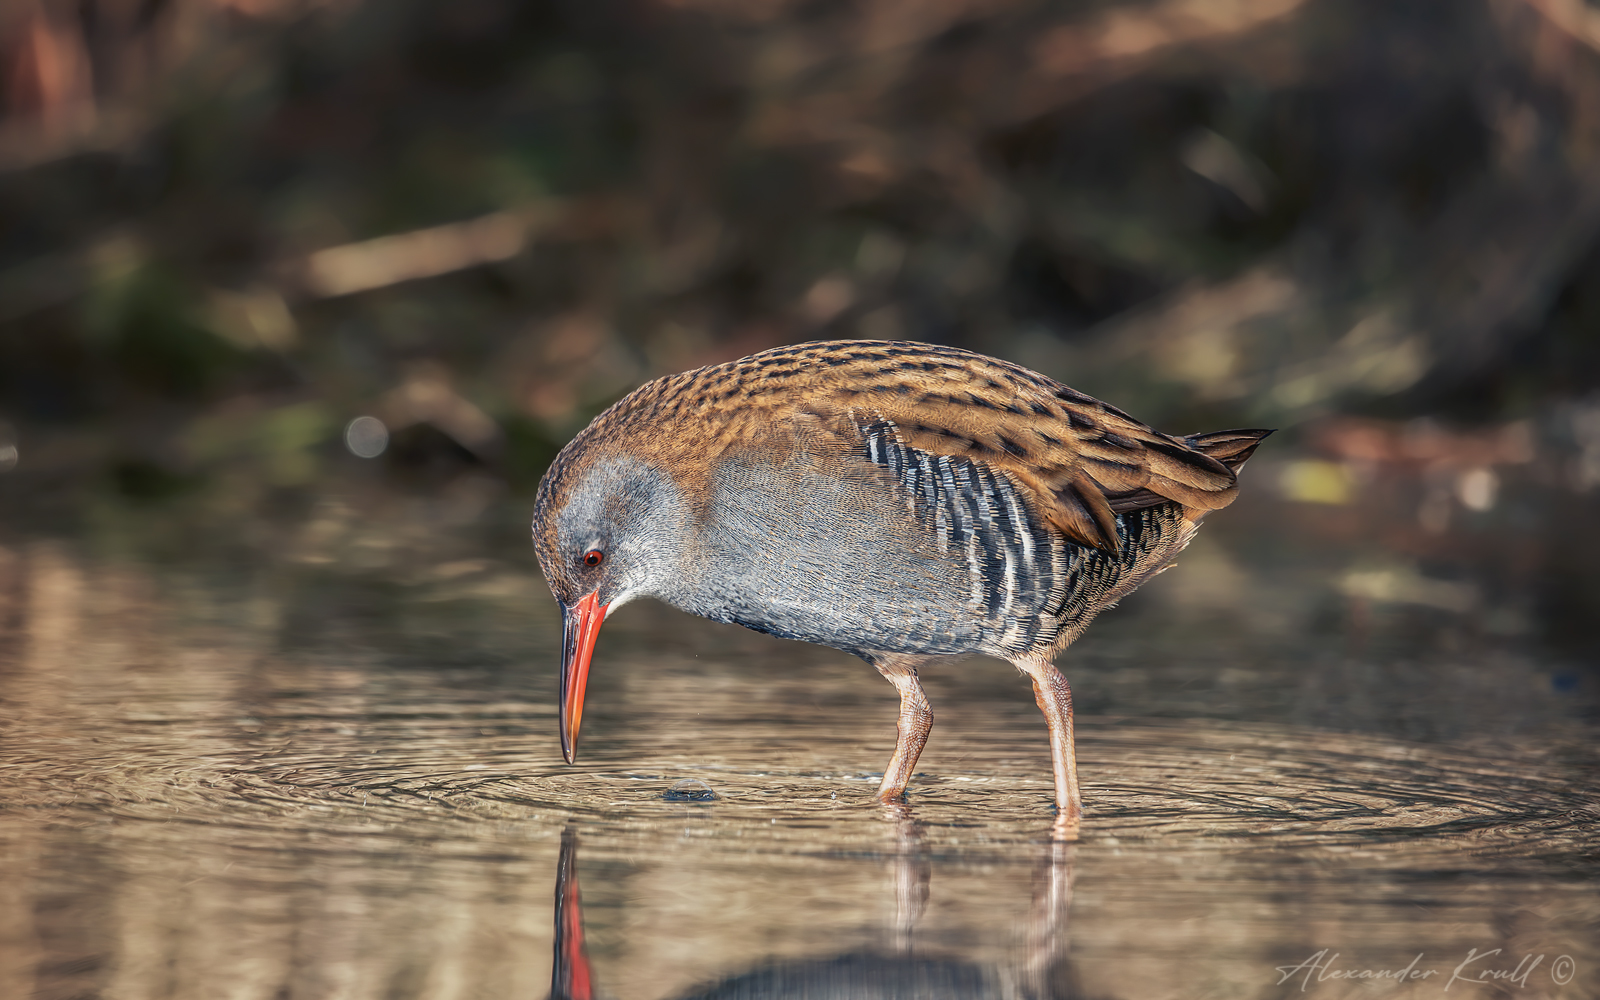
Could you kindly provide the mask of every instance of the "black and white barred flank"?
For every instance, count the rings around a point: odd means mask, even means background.
[[[1178,504],[1164,504],[1116,515],[1119,543],[1117,552],[1105,552],[1071,542],[1044,527],[1010,478],[979,461],[930,453],[903,444],[892,421],[880,419],[864,427],[866,459],[889,470],[906,489],[908,505],[941,556],[964,562],[970,587],[966,605],[997,654],[1026,652],[1053,640],[1065,630],[1078,631],[1105,603],[1133,589],[1144,580],[1127,578],[1163,544],[1174,554],[1186,544],[1192,528],[1184,525]],[[1158,572],[1167,560],[1159,560],[1150,570]]]

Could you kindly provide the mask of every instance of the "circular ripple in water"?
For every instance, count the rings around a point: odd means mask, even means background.
[[[576,817],[621,833],[692,822],[701,835],[779,851],[839,850],[882,843],[882,809],[871,801],[878,774],[826,768],[828,761],[863,759],[862,749],[825,731],[812,734],[804,752],[700,743],[694,754],[668,753],[644,740],[612,739],[574,768],[532,758],[521,736],[486,737],[443,728],[383,748],[334,733],[291,739],[269,752],[238,750],[191,756],[127,746],[99,761],[34,747],[36,758],[13,771],[11,815],[101,817],[219,827],[272,844],[307,832],[325,836],[426,838],[458,843],[546,837],[551,829]],[[1202,846],[1241,841],[1268,846],[1458,852],[1464,847],[1501,856],[1592,852],[1600,843],[1596,797],[1582,777],[1594,769],[1594,750],[1580,746],[1477,748],[1406,743],[1376,737],[1213,722],[1094,719],[1081,724],[1079,753],[1086,807],[1084,845]],[[912,782],[908,813],[936,840],[958,849],[1041,839],[1050,823],[1051,784],[1040,733],[996,734],[947,734],[960,759],[931,765]],[[684,778],[702,782],[718,796],[716,802],[668,802],[662,794]]]

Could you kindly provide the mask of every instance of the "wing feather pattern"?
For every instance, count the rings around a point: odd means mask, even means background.
[[[1044,522],[1073,542],[1112,552],[1118,547],[1116,515],[1173,501],[1202,513],[1228,505],[1237,493],[1236,469],[1267,431],[1228,431],[1186,439],[1163,434],[1108,405],[1033,372],[997,360],[930,345],[850,343],[853,350],[918,348],[931,357],[959,359],[961,366],[931,370],[890,355],[866,383],[841,383],[829,393],[830,379],[806,400],[806,408],[841,435],[858,437],[878,421],[894,424],[899,443],[930,455],[960,457],[979,462],[1016,484]]]
[[[1173,501],[1199,513],[1227,506],[1237,493],[1236,471],[1268,430],[1235,430],[1182,438],[1161,433],[1110,405],[1020,366],[958,349],[911,342],[835,341],[793,345],[658,380],[636,391],[590,425],[586,435],[633,434],[664,467],[679,470],[686,481],[703,471],[712,455],[748,444],[775,426],[804,416],[853,449],[866,447],[865,429],[879,422],[893,423],[900,444],[933,456],[972,459],[1013,482],[1044,523],[1073,542],[1109,551],[1118,549],[1117,515]],[[656,430],[671,425],[698,427],[692,438],[675,439]]]

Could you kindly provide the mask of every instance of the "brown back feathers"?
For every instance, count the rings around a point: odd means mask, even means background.
[[[737,361],[663,378],[643,386],[600,417],[564,451],[549,479],[558,494],[562,463],[609,438],[667,469],[691,495],[729,448],[768,436],[772,426],[806,415],[838,438],[841,449],[860,450],[865,427],[883,420],[892,423],[902,444],[925,452],[980,461],[1019,485],[1041,519],[1072,541],[1104,549],[1117,548],[1116,513],[1176,501],[1198,514],[1228,505],[1237,493],[1235,473],[1269,430],[1234,430],[1180,438],[1158,432],[1107,404],[1020,366],[958,349],[911,342],[832,341],[777,348]]]

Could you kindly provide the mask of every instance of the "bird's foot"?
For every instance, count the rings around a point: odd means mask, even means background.
[[[1076,812],[1070,813],[1059,810],[1051,826],[1051,840],[1059,842],[1075,842],[1079,840],[1081,825],[1081,814]]]
[[[914,808],[903,800],[899,801],[880,801],[880,815],[887,822],[903,827],[915,824],[917,820]]]

